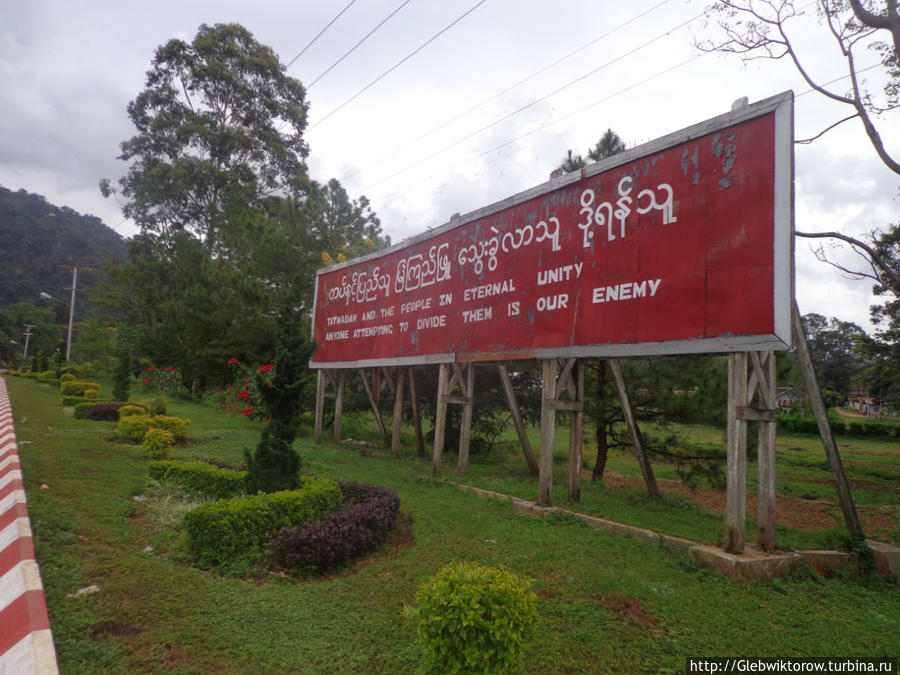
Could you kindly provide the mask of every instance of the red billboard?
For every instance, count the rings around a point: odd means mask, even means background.
[[[786,93],[672,134],[453,220],[440,228],[376,254],[318,271],[313,328],[317,348],[312,367],[344,367],[567,356],[617,356],[783,349],[790,345],[790,308],[793,301],[792,211],[792,94]]]

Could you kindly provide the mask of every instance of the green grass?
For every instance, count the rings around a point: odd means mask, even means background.
[[[58,390],[30,381],[8,377],[33,528],[62,673],[357,673],[416,673],[420,662],[414,627],[402,615],[419,585],[452,559],[504,566],[533,580],[540,618],[526,645],[524,673],[684,672],[686,656],[758,655],[763,656],[892,656],[900,653],[900,590],[880,577],[848,575],[826,579],[810,574],[762,583],[739,583],[690,562],[683,556],[593,530],[567,519],[541,519],[518,515],[506,504],[467,493],[432,478],[430,461],[416,459],[413,444],[407,444],[399,461],[378,450],[313,444],[307,436],[297,441],[305,471],[332,478],[376,483],[398,491],[409,536],[392,540],[380,552],[341,573],[311,581],[224,578],[194,569],[168,553],[178,545],[170,533],[151,527],[145,503],[133,500],[147,486],[147,462],[136,447],[113,440],[113,424],[62,417]],[[614,518],[635,518],[651,529],[677,529],[702,540],[719,529],[721,517],[674,498],[653,504],[636,494],[585,485],[583,505]],[[168,413],[192,419],[189,443],[174,450],[177,459],[212,457],[235,463],[257,441],[261,425],[196,405],[175,403]],[[537,492],[511,454],[473,463],[468,481],[534,499]],[[67,596],[94,583],[101,592],[74,598]],[[559,463],[556,486],[564,485],[565,464]],[[622,470],[634,463],[624,455],[614,460]],[[448,457],[444,475],[454,478],[453,461]]]

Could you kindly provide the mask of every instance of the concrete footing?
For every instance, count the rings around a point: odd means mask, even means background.
[[[697,562],[737,579],[758,580],[790,575],[807,566],[824,576],[831,574],[838,570],[858,568],[859,560],[853,553],[827,550],[779,551],[768,553],[751,544],[746,546],[743,554],[731,554],[716,546],[702,545],[686,539],[660,534],[653,531],[557,507],[548,507],[500,493],[471,486],[454,483],[458,488],[491,498],[511,502],[514,510],[524,515],[546,517],[555,513],[574,518],[589,527],[601,530],[613,535],[626,537],[685,554]],[[873,554],[875,569],[882,574],[893,576],[900,586],[900,547],[866,540]]]

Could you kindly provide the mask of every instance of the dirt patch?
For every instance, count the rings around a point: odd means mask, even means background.
[[[841,527],[843,523],[835,501],[830,500],[809,500],[779,494],[776,499],[777,523],[796,530],[821,531]],[[725,513],[726,496],[724,492],[703,487],[699,487],[692,490],[675,480],[665,479],[656,479],[663,494],[677,494],[689,501],[713,513]],[[891,513],[878,506],[857,506],[857,510],[865,530],[873,532],[896,528],[896,523]],[[642,477],[625,476],[607,468],[602,482],[608,487],[617,488],[644,489]],[[752,517],[756,513],[757,501],[755,494],[747,494],[747,514]]]
[[[639,625],[649,630],[654,630],[658,629],[658,619],[654,616],[645,610],[639,600],[625,596],[606,597],[606,596],[595,595],[594,599],[605,609],[616,614],[632,623]]]

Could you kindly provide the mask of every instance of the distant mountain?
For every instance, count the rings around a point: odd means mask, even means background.
[[[25,302],[40,305],[42,291],[68,303],[73,271],[60,266],[79,266],[78,288],[85,289],[105,277],[104,267],[111,258],[125,260],[125,243],[122,237],[95,216],[81,214],[66,206],[59,207],[47,202],[43,196],[20,190],[14,192],[0,186],[0,308],[19,302]],[[83,318],[89,309],[86,294],[81,294],[78,300],[77,320]],[[92,271],[80,269],[90,267]]]

